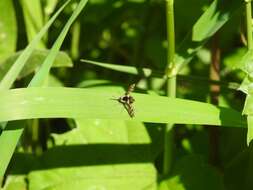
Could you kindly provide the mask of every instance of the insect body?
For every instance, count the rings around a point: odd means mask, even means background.
[[[130,93],[134,91],[135,85],[136,84],[131,84],[133,85],[130,85],[126,93],[117,100],[121,103],[122,103],[128,112],[128,115],[129,113],[130,117],[134,117],[134,109],[132,104],[133,104],[135,100],[134,99],[130,94]]]

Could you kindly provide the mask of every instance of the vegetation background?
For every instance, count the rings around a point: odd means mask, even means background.
[[[2,189],[7,190],[33,189],[38,190],[63,189],[112,190],[116,189],[125,190],[153,189],[166,190],[235,190],[239,189],[252,190],[253,152],[251,141],[253,134],[251,130],[252,122],[252,67],[253,55],[251,13],[251,1],[235,0],[189,0],[127,0],[69,0],[65,2],[56,0],[1,0],[0,5],[0,110],[1,129],[0,134],[0,180]],[[116,100],[125,93],[129,85],[136,82],[136,88],[132,96],[137,100],[133,103],[135,117],[131,118],[122,104]]]

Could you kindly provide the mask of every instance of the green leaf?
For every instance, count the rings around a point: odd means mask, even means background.
[[[211,37],[231,18],[233,12],[241,6],[243,5],[243,1],[236,1],[226,0],[222,2],[215,0],[198,20],[193,27],[192,36],[192,40],[197,42],[198,41],[203,41]]]
[[[38,44],[40,40],[57,17],[70,1],[71,0],[67,0],[65,4],[62,5],[59,9],[47,23],[35,37],[32,42],[28,45],[21,55],[18,58],[1,81],[0,85],[0,89],[9,89],[12,85],[16,79],[23,68],[26,62]],[[1,157],[0,172],[0,183],[2,179],[4,175],[4,174],[12,155],[15,150],[16,145],[23,131],[24,123],[25,122],[13,122],[9,124],[8,124],[6,128],[13,126],[15,126],[15,129],[11,130],[6,130],[2,131],[2,133],[0,137],[0,153]],[[55,56],[56,56],[58,52],[55,52]],[[4,125],[6,126],[6,122]]]
[[[41,65],[45,59],[49,52],[49,50],[34,50],[27,61],[26,65],[23,68],[20,74],[19,73],[18,79],[22,78],[33,72],[41,66]],[[68,55],[64,52],[59,52],[57,55],[57,56],[53,63],[53,67],[72,67],[73,65],[72,61]],[[1,64],[0,69],[0,79],[7,73],[10,68],[18,58],[23,52],[24,51],[21,51],[16,53],[7,59]]]
[[[125,143],[123,144],[132,143],[143,143],[147,144],[152,142],[151,141],[143,124],[138,122],[119,120],[108,120],[94,119],[96,120],[88,119],[82,119],[80,118],[75,120],[77,124],[77,128],[74,129],[67,133],[61,134],[53,134],[55,145],[67,145],[89,143]]]
[[[156,78],[156,85],[153,86],[154,89],[160,89],[160,88],[165,82],[164,73],[159,71],[155,71],[148,68],[137,68],[132,66],[128,66],[115,64],[106,63],[94,61],[89,60],[81,59],[82,62],[84,62],[95,65],[105,68],[129,74],[137,75],[142,76],[143,73],[145,76],[146,77],[159,77],[161,78]],[[229,83],[217,81],[212,81],[205,79],[207,78],[185,75],[179,75],[178,73],[177,78],[180,81],[185,81],[190,82],[188,81],[193,81],[193,83],[198,82],[198,83],[203,82],[205,86],[209,83],[210,84],[217,84],[222,86],[223,87],[235,90],[236,89],[240,86],[239,85],[238,83],[230,82]]]
[[[238,89],[239,90],[245,93],[246,94],[250,93],[248,92],[251,82],[249,78],[249,77],[246,76],[243,81],[240,85]]]
[[[29,175],[29,181],[30,189],[41,189],[46,188],[51,189],[69,189],[71,185],[71,190],[80,189],[98,188],[113,189],[151,189],[155,190],[156,184],[156,171],[152,163],[153,160],[150,154],[150,148],[151,142],[143,124],[138,122],[118,120],[84,119],[76,119],[77,127],[70,131],[63,134],[54,134],[53,136],[56,147],[49,150],[41,157],[41,166],[40,171],[32,171]],[[59,157],[62,160],[59,162]]]
[[[226,164],[226,166],[224,170],[224,181],[227,189],[232,190],[236,190],[240,189],[251,190],[253,187],[252,175],[253,175],[252,171],[253,171],[252,159],[253,153],[253,146],[249,146],[249,147],[238,153],[238,151],[236,155],[230,162]]]
[[[224,62],[225,68],[226,70],[230,70],[230,71],[238,69],[244,70],[244,64],[246,60],[247,62],[246,56],[247,52],[248,52],[246,48],[238,48],[232,51],[229,55],[224,58]]]
[[[15,11],[13,5],[13,1],[11,0],[3,0],[5,1],[0,1],[0,45],[0,62],[3,60],[15,51],[16,47],[17,35],[17,28],[16,24]]]
[[[87,150],[84,146],[70,147],[66,146],[64,147],[60,147],[53,149],[45,154],[45,158],[42,163],[46,166],[53,162],[54,163],[58,162],[58,167],[50,166],[52,169],[32,171],[28,176],[30,190],[52,189],[57,190],[66,190],[73,189],[71,190],[88,189],[105,189],[138,190],[143,189],[152,190],[156,190],[156,172],[151,163],[142,163],[122,164],[116,163],[108,161],[106,165],[105,164],[95,165],[100,163],[96,160],[102,161],[113,158],[111,157],[118,158],[124,156],[127,158],[137,156],[135,155],[127,155],[127,150],[122,146],[123,151],[120,151],[121,146],[113,150],[110,146],[106,151],[95,146],[91,149]],[[87,151],[90,153],[95,151],[94,149],[98,149],[97,153],[99,157],[87,159]],[[75,167],[70,164],[75,162],[80,166]],[[59,159],[62,160],[59,166]],[[69,149],[72,148],[74,152]],[[90,162],[86,163],[88,159]]]
[[[183,65],[189,63],[199,49],[204,46],[208,39],[212,36],[232,17],[233,13],[237,10],[242,6],[244,1],[240,0],[223,0],[225,1],[214,0],[205,12],[198,20],[194,25],[192,30],[185,38],[182,43],[177,50],[177,54],[175,62],[177,65],[177,70],[181,69]]]
[[[5,185],[2,189],[1,187],[1,190],[26,190],[27,188],[26,180],[26,176],[24,175],[10,175],[12,176],[8,176],[6,182],[5,181]]]
[[[126,66],[113,64],[105,63],[94,61],[82,59],[81,61],[84,62],[95,65],[103,67],[109,69],[130,74],[134,74],[135,75],[139,74],[143,73],[146,77],[150,76],[152,74],[152,70],[147,68],[139,68],[141,69],[141,73],[139,72],[138,68],[131,66]],[[160,78],[162,75],[162,73],[160,73]]]
[[[251,140],[252,142],[253,136],[253,116],[252,115],[248,115],[247,118],[248,126],[247,130],[248,128],[247,135],[247,144],[249,147]]]
[[[0,89],[9,89],[12,85],[16,79],[23,68],[26,62],[27,61],[34,50],[43,36],[47,31],[54,21],[58,16],[61,12],[71,0],[68,0],[53,16],[48,22],[35,37],[29,45],[27,46],[23,52],[18,58],[9,70],[7,74],[5,76],[1,81],[0,85]]]
[[[162,182],[160,190],[204,190],[202,189],[211,190],[223,190],[225,189],[223,184],[222,177],[218,172],[218,171],[213,168],[206,163],[201,157],[202,156],[194,155],[190,155],[184,157],[178,161],[176,162],[175,167],[173,171],[172,177]]]
[[[54,141],[57,146],[46,151],[41,157],[32,157],[26,154],[15,154],[14,159],[14,169],[10,170],[11,174],[24,174],[29,172],[28,178],[29,189],[69,189],[96,188],[119,189],[141,189],[156,190],[156,171],[152,163],[153,159],[150,154],[150,140],[143,124],[131,121],[101,120],[100,119],[92,120],[78,118],[77,120],[77,127],[71,131],[58,135],[54,134]],[[36,166],[34,163],[34,158],[36,158]]]
[[[73,13],[65,25],[57,39],[54,44],[48,55],[42,65],[40,69],[33,78],[29,85],[30,86],[41,86],[44,80],[48,74],[53,63],[66,36],[71,26],[81,12],[85,6],[87,4],[88,0],[81,0],[75,9]]]
[[[250,75],[251,73],[253,76],[253,69],[252,65],[253,61],[253,50],[250,50],[246,52],[239,63],[239,64],[237,63],[239,68],[242,70],[246,73]]]
[[[4,184],[3,190],[24,190],[28,189],[27,184],[27,176],[28,172],[35,168],[35,166],[38,166],[38,158],[32,154],[16,153],[15,153],[12,159],[12,163],[7,176],[6,175],[6,180]]]
[[[252,87],[253,75],[253,51],[251,50],[249,50],[243,57],[241,61],[239,62],[239,66],[241,70],[245,72],[247,74],[239,88],[241,91],[247,94],[251,93],[249,92]]]
[[[107,80],[98,80],[100,79],[96,80],[97,79],[93,80],[85,80],[81,82],[78,84],[77,85],[78,88],[84,88],[93,87],[97,87],[95,86],[101,87],[106,85],[111,86],[118,86],[119,84],[116,85],[116,84],[111,81]]]
[[[54,11],[57,4],[58,0],[46,0],[46,4],[44,8],[44,12],[46,15],[47,16],[48,16],[54,12],[52,11]]]
[[[245,104],[244,105],[243,112],[242,113],[246,115],[253,115],[253,98],[252,94],[248,94],[246,97]]]
[[[17,89],[0,92],[0,105],[2,106],[2,110],[0,114],[0,121],[5,121],[21,119],[44,118],[76,118],[80,117],[90,119],[94,118],[107,119],[116,119],[133,120],[145,122],[162,123],[196,124],[207,125],[217,125],[239,127],[245,127],[245,121],[239,112],[229,108],[224,108],[205,103],[181,99],[161,97],[149,95],[133,93],[133,97],[137,100],[134,104],[136,117],[132,119],[129,116],[123,105],[116,100],[123,94],[123,91],[116,91],[105,92],[97,90],[91,90],[64,88],[45,88]]]
[[[34,77],[33,78],[29,85],[30,86],[41,86],[49,74],[51,68],[53,63],[66,36],[68,31],[70,28],[72,23],[73,23],[84,7],[87,4],[88,0],[81,0],[80,2],[67,22],[63,29],[43,63],[41,67]],[[4,155],[4,159],[1,161],[3,161],[0,167],[0,178],[2,177],[6,169],[8,164],[17,144],[19,139],[22,134],[24,127],[24,122],[16,123],[14,122],[10,124],[10,129],[8,125],[7,126],[0,136],[0,146],[1,146],[5,147],[2,151],[0,147],[0,155]],[[23,64],[16,63],[19,61],[17,60],[14,65],[10,70],[13,68],[14,72],[14,74],[18,74],[22,68],[24,63],[25,63],[22,57],[21,59],[21,63]],[[10,85],[14,81],[13,79],[10,83],[9,81],[4,81],[8,84],[2,84],[3,81],[9,77],[5,76],[0,85],[3,87]],[[64,4],[58,11],[58,13],[63,9],[66,4]],[[17,127],[14,130],[11,126],[14,126],[13,125]],[[19,58],[23,56],[25,53],[24,51]],[[31,49],[33,49],[35,45],[31,45]],[[41,30],[42,34],[46,31]],[[33,42],[37,44],[38,41]],[[39,39],[39,35],[38,33],[38,38],[37,40]],[[5,152],[1,154],[1,151]],[[16,66],[15,68],[15,64],[17,64]],[[11,73],[9,76],[11,77]],[[49,20],[48,25],[50,22]],[[7,76],[9,73],[8,71]],[[28,55],[27,58],[28,60]]]
[[[40,31],[43,26],[43,17],[41,1],[39,0],[32,0],[34,1],[26,0],[21,0],[21,4],[23,11],[25,24],[28,41],[31,42],[39,31]],[[37,47],[41,48],[45,48],[45,43],[44,45],[43,41],[40,41],[38,46]]]
[[[65,85],[61,82],[63,81],[61,81],[53,75],[51,74],[50,74],[47,79],[47,85],[44,86],[55,87],[62,87]]]

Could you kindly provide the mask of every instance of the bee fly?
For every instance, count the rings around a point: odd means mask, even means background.
[[[130,85],[128,89],[125,93],[124,95],[119,98],[118,99],[119,102],[123,104],[127,111],[130,116],[130,117],[134,117],[134,109],[132,105],[133,104],[135,100],[130,94],[130,93],[134,91],[135,85],[136,84],[131,84],[133,85]]]

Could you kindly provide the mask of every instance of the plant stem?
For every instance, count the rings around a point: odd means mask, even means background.
[[[79,46],[80,38],[81,26],[80,21],[76,21],[72,27],[72,33],[71,48],[71,55],[74,60],[78,59],[79,55]]]
[[[174,0],[166,0],[166,8],[167,32],[168,50],[167,67],[167,71],[173,71],[173,69],[175,65],[174,59],[175,55],[175,39],[174,18]],[[172,154],[173,146],[173,130],[171,130],[173,126],[173,124],[167,124],[164,136],[164,147],[163,174],[166,175],[170,173],[173,158]],[[176,76],[174,75],[167,75],[169,76],[167,82],[167,96],[172,98],[176,97]],[[165,73],[169,74],[168,72]]]
[[[247,42],[248,48],[249,50],[253,49],[252,33],[252,17],[251,4],[251,0],[247,0],[249,1],[246,1],[246,17],[247,33]]]
[[[172,128],[174,124],[167,124],[166,127],[164,137],[164,149],[163,166],[163,174],[165,175],[169,174],[171,169],[173,157],[173,144],[174,132],[172,129]],[[175,97],[176,95],[176,76],[168,78],[167,85],[167,96],[170,97]]]
[[[217,33],[212,37],[211,44],[211,59],[210,70],[210,74],[209,76],[210,80],[220,81],[220,61],[221,53],[219,45],[219,33]],[[210,147],[209,154],[209,162],[215,166],[218,167],[220,166],[219,149],[219,141],[220,131],[219,127],[215,126],[208,126],[209,132],[209,143]],[[219,105],[220,86],[211,84],[210,87],[210,99],[211,103],[215,105]]]
[[[170,68],[174,67],[175,63],[174,64],[175,48],[175,37],[174,20],[174,0],[166,0],[166,11],[167,31],[168,49],[168,65],[166,65]]]

